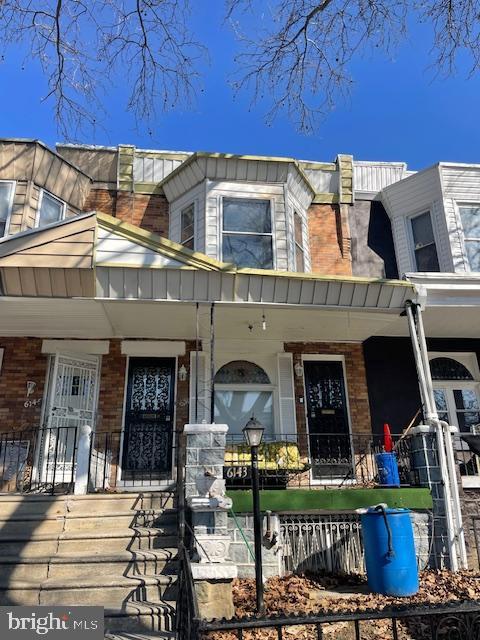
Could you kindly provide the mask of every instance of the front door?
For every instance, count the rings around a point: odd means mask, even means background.
[[[40,457],[38,465],[38,480],[40,484],[71,485],[74,480],[76,450],[79,434],[79,430],[82,425],[88,425],[95,429],[98,388],[99,356],[79,354],[76,355],[57,354],[51,358],[47,387],[47,402],[45,408],[44,428],[40,432]]]
[[[307,419],[313,479],[334,480],[344,478],[352,473],[352,454],[343,369],[342,361],[304,361]]]
[[[130,358],[129,362],[125,414],[125,421],[122,463],[122,479],[127,481],[169,479],[171,475],[173,451],[175,381],[175,358]]]

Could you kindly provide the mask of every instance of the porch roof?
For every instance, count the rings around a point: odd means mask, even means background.
[[[248,326],[255,323],[259,307],[268,311],[270,326],[268,339],[279,340],[313,339],[362,340],[371,335],[381,333],[397,320],[406,300],[415,297],[415,285],[405,281],[246,269],[223,263],[109,216],[92,212],[39,229],[28,231],[0,241],[0,272],[2,288],[0,299],[0,335],[29,335],[47,337],[190,337],[195,335],[195,303],[216,303],[219,323],[224,323],[222,338],[231,339],[252,333]]]

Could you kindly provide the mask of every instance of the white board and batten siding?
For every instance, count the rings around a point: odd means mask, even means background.
[[[222,241],[222,212],[223,198],[248,198],[269,200],[271,203],[273,242],[275,260],[274,269],[288,271],[289,264],[285,194],[283,184],[273,183],[259,183],[215,181],[208,183],[205,220],[206,226],[205,253],[210,257],[223,260],[221,253]]]
[[[406,173],[407,167],[405,163],[393,163],[362,161],[354,161],[354,189],[356,193],[360,193],[364,192],[372,194],[376,194],[384,188],[401,180],[406,177]]]
[[[462,272],[469,271],[468,261],[463,240],[463,235],[458,207],[464,204],[471,204],[480,206],[480,165],[460,165],[441,163],[440,168],[444,199],[444,210],[451,250],[453,267],[455,272]]]
[[[181,244],[181,211],[193,203],[195,208],[194,219],[194,250],[205,253],[205,221],[206,183],[203,181],[174,201],[170,205],[170,219],[169,238],[172,240]]]
[[[149,155],[138,155],[136,152],[133,163],[133,176],[134,182],[157,183],[161,182],[164,178],[174,171],[188,156],[185,154],[183,158],[174,154],[172,155],[166,154],[161,156],[157,155],[147,156]]]
[[[451,271],[453,266],[451,256],[447,225],[445,219],[439,167],[436,165],[382,189],[382,201],[391,220],[398,268],[400,275],[417,270],[415,260],[411,230],[411,218],[421,213],[430,212],[434,231],[440,268],[443,271]]]

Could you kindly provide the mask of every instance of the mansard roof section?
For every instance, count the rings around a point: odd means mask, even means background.
[[[170,202],[175,200],[199,183],[206,179],[218,181],[264,182],[275,183],[287,183],[293,171],[298,176],[304,190],[309,194],[310,200],[315,197],[315,190],[298,162],[294,158],[241,155],[218,153],[195,152],[166,177],[159,185]]]
[[[32,139],[0,138],[0,179],[31,182],[53,194],[65,202],[70,204],[77,208],[81,208],[92,181],[91,177],[84,171],[40,141]]]

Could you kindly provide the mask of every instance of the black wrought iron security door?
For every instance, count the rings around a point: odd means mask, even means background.
[[[317,479],[331,479],[344,477],[350,473],[352,462],[352,455],[343,369],[342,363],[338,361],[305,361],[304,365],[306,398],[310,453],[313,477]]]
[[[125,418],[125,424],[122,469],[124,479],[147,478],[158,479],[170,475],[172,465],[174,402],[175,360],[171,358],[131,358],[129,363]]]

